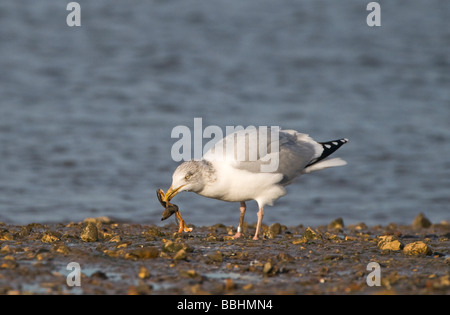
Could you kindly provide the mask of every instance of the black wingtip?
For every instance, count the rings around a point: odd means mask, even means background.
[[[344,144],[348,142],[348,140],[347,138],[343,138],[341,139],[325,142],[319,142],[322,146],[324,150],[322,154],[319,158],[318,160],[324,159],[330,155],[338,149]]]
[[[326,142],[317,142],[322,145],[323,149],[321,156],[315,159],[309,163],[306,167],[310,166],[326,158],[333,153],[338,149],[344,144],[348,142],[348,138],[343,138],[339,139]]]

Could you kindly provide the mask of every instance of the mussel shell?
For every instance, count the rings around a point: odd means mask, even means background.
[[[175,213],[179,211],[179,210],[178,206],[167,201],[164,201],[163,199],[165,195],[163,190],[161,189],[160,189],[156,191],[158,199],[159,200],[161,204],[165,209],[162,215],[161,221],[164,220],[165,220],[171,216]]]
[[[162,214],[162,216],[161,221],[165,220],[171,216],[175,213],[179,211],[178,206],[177,206],[174,204],[169,204],[167,208],[166,208]]]
[[[163,190],[161,189],[160,189],[156,191],[157,197],[162,206],[166,208],[166,204],[167,202],[163,200],[163,199],[165,195]]]

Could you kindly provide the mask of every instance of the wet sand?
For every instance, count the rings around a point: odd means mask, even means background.
[[[302,226],[287,227],[276,223],[269,226],[263,226],[264,239],[252,241],[255,225],[246,225],[244,229],[245,237],[237,240],[230,239],[234,232],[233,227],[220,224],[209,226],[194,226],[193,232],[179,235],[175,223],[162,227],[140,224],[116,223],[107,218],[87,219],[83,222],[63,224],[43,224],[11,225],[0,223],[0,294],[359,294],[450,294],[450,223],[430,224],[425,218],[417,217],[414,224],[406,225],[367,226],[363,223],[347,227],[342,220],[336,220],[325,226],[310,227]],[[366,278],[376,269],[367,268],[371,261],[380,265],[380,285],[369,286]],[[75,280],[73,269],[66,270],[70,262],[80,263],[80,286],[68,286],[67,278]]]

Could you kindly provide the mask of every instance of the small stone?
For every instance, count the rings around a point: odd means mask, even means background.
[[[121,238],[120,235],[116,235],[112,237],[109,239],[109,242],[121,242]]]
[[[189,286],[189,288],[192,294],[199,295],[209,295],[212,293],[203,289],[200,283],[198,283],[191,286]]]
[[[164,234],[159,228],[155,226],[152,226],[148,228],[146,232],[143,233],[148,236],[152,236],[157,237],[164,236]]]
[[[122,255],[123,254],[123,250],[112,250],[106,249],[102,251],[104,252],[103,253],[110,257],[116,258]]]
[[[82,232],[81,233],[80,238],[85,242],[94,242],[98,241],[98,230],[96,224],[92,222],[88,222],[86,226],[84,227]]]
[[[145,266],[141,266],[138,273],[138,277],[142,279],[148,279],[150,276],[150,272]]]
[[[447,274],[439,278],[439,287],[450,287],[450,274]]]
[[[14,260],[6,259],[7,260],[0,261],[0,269],[14,269],[18,267],[18,263]]]
[[[251,283],[249,283],[243,286],[242,287],[243,290],[248,291],[253,289],[254,285]]]
[[[399,241],[397,237],[392,235],[387,235],[383,236],[380,236],[379,239],[380,239],[377,245],[381,250],[393,250],[395,251],[400,250],[403,248],[403,244]]]
[[[183,244],[171,241],[172,240],[166,240],[163,247],[163,251],[168,252],[170,252],[175,253],[184,248]]]
[[[428,245],[421,241],[415,241],[417,242],[410,243],[404,246],[403,252],[408,255],[423,256],[432,254],[432,250],[431,249]]]
[[[224,237],[213,233],[208,233],[208,234],[204,240],[207,242],[220,241],[224,241]],[[226,236],[226,238],[231,240],[233,238],[230,236]]]
[[[174,259],[175,260],[184,260],[188,257],[187,256],[186,250],[182,249],[181,249],[175,254]]]
[[[327,227],[329,228],[327,229],[343,229],[344,225],[343,219],[340,217],[330,222]]]
[[[180,276],[187,278],[195,278],[201,276],[193,269],[189,269],[191,270],[181,270],[180,272]]]
[[[307,243],[308,240],[304,237],[299,237],[301,238],[297,238],[292,241],[292,244],[296,245],[301,244]]]
[[[90,278],[95,278],[105,280],[109,279],[108,278],[108,276],[102,271],[98,270],[96,271],[92,274],[91,274]]]
[[[281,252],[281,253],[277,255],[277,259],[279,259],[281,261],[290,262],[295,260],[295,258],[288,254],[283,252]]]
[[[5,254],[11,253],[12,251],[9,245],[5,244],[3,244],[0,249],[0,253]]]
[[[0,234],[0,240],[4,241],[7,240],[5,241],[13,240],[13,238],[12,234],[11,234],[8,232],[3,232],[1,233]]]
[[[359,231],[363,230],[368,229],[367,225],[363,222],[360,222],[356,224],[348,227],[353,228],[351,229]]]
[[[307,228],[304,233],[303,236],[306,240],[311,240],[322,239],[321,235],[317,232],[312,229],[313,228],[308,227]]]
[[[416,229],[427,228],[431,226],[432,225],[431,221],[427,218],[425,216],[423,213],[419,213],[416,217],[412,223],[412,227]]]
[[[282,233],[282,227],[280,223],[273,223],[269,228],[268,232],[268,236],[269,238],[273,238],[277,235],[278,235]]]
[[[58,253],[65,255],[67,255],[69,252],[69,248],[65,244],[62,244],[58,245],[53,245],[56,246],[52,249]]]
[[[47,243],[52,243],[60,240],[59,239],[57,236],[56,236],[52,234],[44,234],[41,239],[42,242]]]
[[[223,259],[223,256],[221,252],[219,251],[217,251],[207,256],[210,262],[215,262],[222,263]]]
[[[266,262],[264,265],[263,269],[263,273],[265,274],[269,274],[269,272],[271,272],[273,268],[272,264],[270,262]]]
[[[124,258],[127,259],[135,260],[140,259],[148,259],[155,258],[159,257],[159,251],[156,247],[152,246],[141,248],[140,248],[132,250],[129,252],[125,254]]]
[[[341,241],[341,239],[338,235],[334,234],[331,234],[327,232],[326,234],[325,232],[325,235],[328,240]]]
[[[144,284],[140,284],[136,286],[133,285],[129,287],[128,292],[129,295],[146,295],[150,294],[152,289],[149,285]]]
[[[50,253],[46,251],[47,252],[43,252],[36,254],[36,258],[39,262],[40,261],[51,259],[51,255]]]
[[[225,289],[226,291],[230,291],[236,289],[236,285],[232,279],[228,278],[225,281]]]
[[[14,256],[10,255],[7,255],[2,258],[5,260],[11,260],[15,261],[16,260]]]

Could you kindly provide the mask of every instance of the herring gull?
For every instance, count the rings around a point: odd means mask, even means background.
[[[272,205],[274,201],[286,194],[285,186],[290,184],[301,175],[328,168],[345,165],[346,161],[339,158],[325,159],[349,140],[344,138],[326,142],[318,142],[312,139],[309,135],[292,130],[283,130],[277,129],[276,133],[264,134],[263,129],[259,128],[240,130],[230,134],[219,141],[198,160],[185,161],[177,167],[172,176],[172,184],[166,193],[165,200],[169,200],[182,191],[191,191],[206,197],[231,202],[240,202],[240,218],[236,233],[233,238],[241,238],[247,201],[255,200],[258,205],[256,233],[252,239],[257,240],[260,235],[265,205]],[[267,171],[273,161],[276,168]]]

